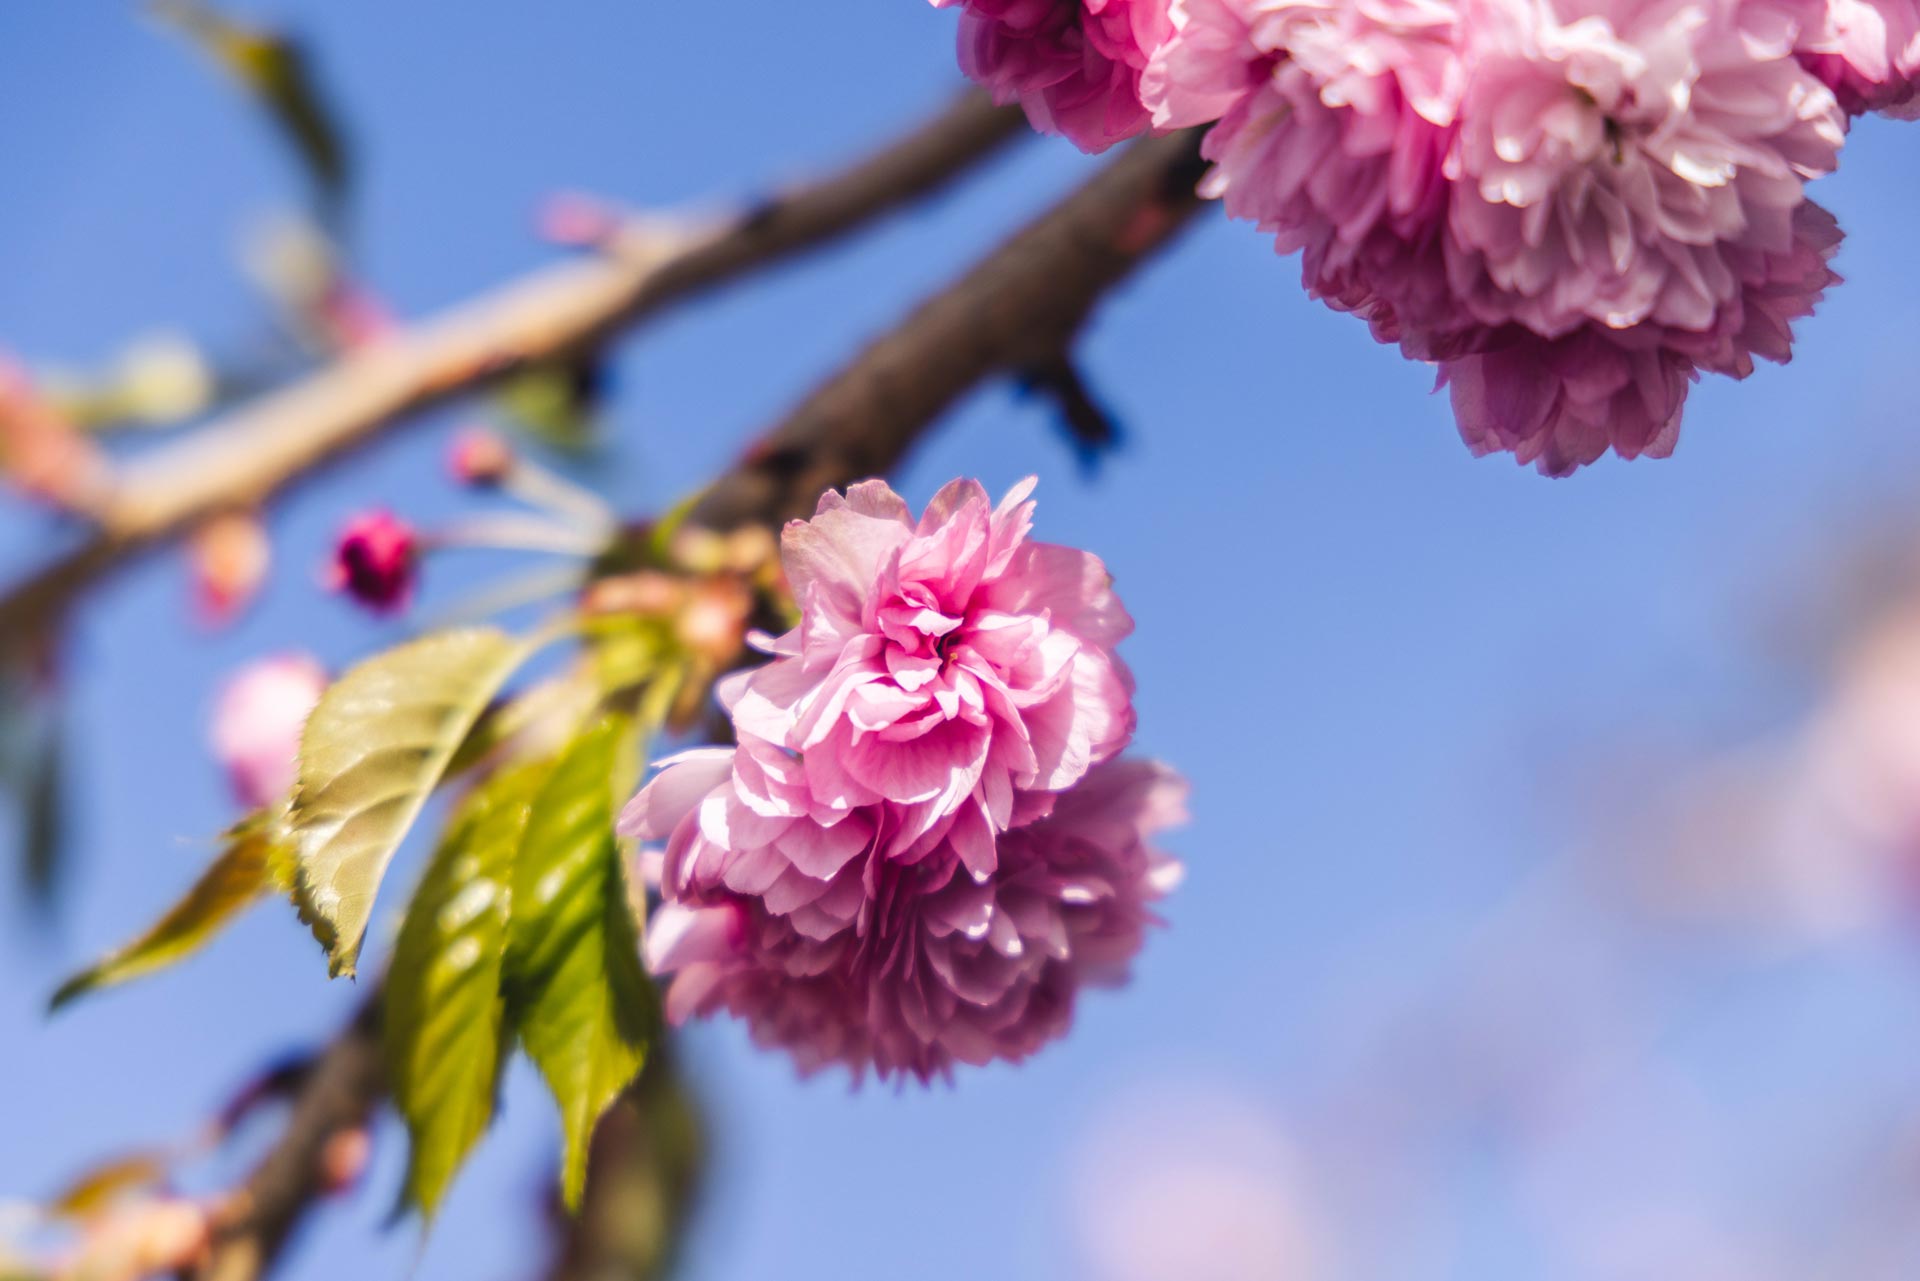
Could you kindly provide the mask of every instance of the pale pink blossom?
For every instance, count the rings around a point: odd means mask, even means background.
[[[1467,439],[1479,449],[1510,449],[1558,474],[1613,448],[1628,456],[1670,451],[1687,385],[1699,369],[1745,377],[1756,354],[1783,361],[1791,351],[1785,321],[1805,314],[1831,277],[1824,264],[1838,238],[1823,212],[1806,213],[1804,183],[1834,168],[1847,123],[1831,89],[1794,57],[1795,27],[1755,1],[1621,0],[1598,4],[1559,0],[1175,0],[1173,36],[1156,51],[1142,90],[1162,128],[1219,120],[1203,146],[1214,165],[1201,190],[1273,234],[1281,252],[1301,251],[1307,288],[1415,358],[1442,362]]]
[[[1167,34],[1166,0],[931,0],[938,7],[963,7],[958,39],[960,64],[964,73],[992,91],[998,103],[1020,102],[1036,130],[1065,135],[1083,150],[1098,152],[1147,128],[1148,115],[1140,100],[1140,77],[1154,48]]]
[[[218,697],[210,728],[214,755],[227,772],[235,797],[246,807],[257,808],[278,802],[289,793],[295,780],[301,736],[307,718],[329,682],[326,670],[317,660],[305,654],[291,653],[258,660],[244,667],[227,682]]]
[[[741,738],[758,738],[799,755],[794,778],[823,825],[863,806],[893,804],[884,835],[890,855],[949,839],[977,875],[993,871],[994,834],[1015,824],[1016,792],[1037,793],[1034,804],[1077,783],[1094,764],[1118,754],[1134,732],[1131,677],[1113,647],[1133,629],[1101,561],[1089,553],[1031,539],[1031,478],[994,505],[977,481],[954,481],[939,492],[916,522],[903,499],[879,480],[824,495],[812,520],[791,522],[783,533],[781,558],[802,618],[797,628],[765,644],[774,661],[721,683],[720,693]]]
[[[56,1281],[138,1281],[149,1277],[188,1273],[205,1262],[211,1243],[212,1220],[207,1206],[183,1197],[151,1197],[113,1208],[91,1220],[71,1256],[53,1270]]]
[[[661,905],[648,926],[648,966],[669,980],[665,1007],[675,1023],[723,1010],[745,1019],[758,1044],[788,1050],[804,1073],[841,1062],[856,1075],[946,1075],[954,1064],[1022,1059],[1067,1030],[1080,988],[1121,982],[1153,919],[1150,904],[1177,881],[1179,866],[1147,844],[1153,834],[1184,819],[1185,783],[1161,765],[1131,760],[1106,762],[1061,797],[1035,797],[1032,820],[1000,835],[991,873],[969,874],[969,858],[946,839],[900,855],[886,852],[903,811],[883,802],[822,820],[793,757],[749,737],[738,750],[700,750],[673,759],[631,802],[620,822],[623,834],[667,842],[660,873]]]

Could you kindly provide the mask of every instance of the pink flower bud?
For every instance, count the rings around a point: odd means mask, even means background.
[[[449,453],[448,465],[458,483],[474,487],[487,487],[499,484],[514,466],[515,454],[510,444],[498,433],[483,427],[465,429],[457,436]]]
[[[218,699],[210,733],[215,755],[229,775],[236,798],[250,808],[271,804],[287,794],[295,781],[300,738],[307,717],[329,681],[322,664],[306,654],[293,653],[259,660],[245,667],[227,682]]]
[[[547,198],[537,214],[538,233],[551,243],[578,248],[590,248],[604,244],[617,236],[621,227],[621,216],[617,210],[598,198],[580,192],[559,192]]]
[[[378,612],[392,612],[404,608],[412,596],[420,547],[416,530],[389,511],[378,510],[357,515],[349,522],[336,545],[330,579],[332,589],[346,593],[365,606]]]
[[[365,1126],[356,1126],[336,1132],[327,1139],[320,1152],[320,1181],[325,1194],[338,1194],[350,1189],[366,1171],[371,1152],[371,1138]]]
[[[194,534],[189,552],[196,608],[203,621],[212,626],[225,625],[248,606],[263,584],[271,563],[271,545],[261,521],[251,512],[230,512],[208,519]]]

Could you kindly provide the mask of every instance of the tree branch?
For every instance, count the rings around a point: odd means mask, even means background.
[[[775,524],[810,510],[821,491],[889,470],[957,398],[986,378],[1055,359],[1070,346],[1095,303],[1175,233],[1200,205],[1192,190],[1200,169],[1197,134],[1183,134],[1137,141],[1085,185],[1042,215],[859,353],[761,440],[708,493],[695,515],[710,525]],[[240,1194],[248,1213],[220,1238],[202,1281],[252,1281],[263,1273],[319,1188],[312,1173],[327,1139],[340,1129],[363,1122],[381,1096],[378,1032],[371,1015],[362,1015],[321,1059],[299,1095],[289,1129]],[[651,1264],[628,1244],[587,1240],[566,1245],[555,1276],[603,1281],[643,1281]],[[580,1219],[579,1232],[604,1231],[613,1220],[597,1213]]]
[[[1202,170],[1196,131],[1138,140],[1096,176],[860,352],[760,440],[703,498],[692,518],[722,528],[759,521],[775,523],[809,514],[823,489],[889,472],[947,407],[986,378],[1056,361],[1066,353],[1096,302],[1185,224],[1200,202],[1193,189]]]
[[[622,236],[607,254],[557,264],[443,314],[390,341],[349,354],[327,368],[135,461],[107,485],[91,512],[95,528],[86,542],[19,584],[0,601],[0,654],[13,653],[33,631],[53,625],[78,593],[137,553],[180,536],[219,511],[255,506],[321,465],[367,443],[414,412],[492,383],[526,366],[585,353],[661,309],[847,233],[902,205],[935,192],[1024,130],[1021,115],[973,90],[936,118],[843,171],[768,202],[729,221],[702,230]]]
[[[365,1001],[353,1020],[315,1061],[294,1100],[289,1120],[280,1138],[217,1217],[207,1261],[196,1272],[197,1281],[254,1281],[272,1265],[308,1206],[327,1191],[326,1150],[337,1134],[366,1126],[385,1091],[379,1030],[380,1002],[377,988]]]

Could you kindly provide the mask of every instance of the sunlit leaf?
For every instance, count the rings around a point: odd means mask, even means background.
[[[548,771],[542,764],[518,766],[487,779],[465,800],[435,854],[408,909],[385,985],[384,1037],[392,1094],[412,1138],[404,1202],[431,1216],[470,1150],[482,1138],[492,1119],[501,1067],[511,1040],[500,989],[509,915],[512,876],[534,796]]]
[[[351,974],[386,867],[457,750],[492,697],[533,647],[494,628],[466,628],[434,634],[381,654],[352,669],[325,693],[306,724],[291,819],[298,859],[298,898],[318,940],[328,949],[333,974]]]
[[[343,197],[349,177],[347,150],[333,110],[316,83],[307,49],[283,32],[242,24],[200,0],[150,0],[150,10],[188,35],[265,107],[294,149],[313,182],[325,210],[332,214]]]
[[[560,1108],[565,1142],[562,1187],[568,1206],[577,1206],[584,1183],[588,1144],[599,1117],[640,1069],[656,1017],[653,993],[639,960],[637,930],[613,829],[615,792],[633,781],[621,776],[632,753],[633,720],[623,715],[607,715],[569,746],[535,800],[515,874],[505,980],[510,1012],[526,1050],[544,1076]]]
[[[82,1173],[52,1198],[45,1207],[48,1213],[57,1217],[76,1220],[85,1220],[96,1216],[125,1195],[151,1188],[166,1180],[170,1165],[164,1154],[153,1152],[138,1152],[115,1158]]]
[[[627,614],[618,614],[594,620],[587,634],[587,653],[593,677],[602,698],[610,698],[640,686],[656,674],[668,645],[670,625],[662,620]]]
[[[233,919],[264,896],[291,889],[291,855],[282,826],[270,816],[257,814],[226,833],[218,856],[182,898],[146,932],[63,983],[51,1000],[53,1011],[87,993],[139,977],[171,965],[199,951]]]

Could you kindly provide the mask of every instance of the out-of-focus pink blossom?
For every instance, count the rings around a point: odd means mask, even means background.
[[[1071,1274],[1106,1281],[1307,1281],[1354,1274],[1336,1257],[1313,1196],[1328,1180],[1308,1178],[1291,1136],[1272,1111],[1272,1089],[1257,1093],[1236,1082],[1190,1071],[1161,1079],[1140,1081],[1095,1100],[1067,1172],[1079,1253],[1087,1265]]]
[[[542,202],[536,217],[539,234],[551,243],[577,248],[594,248],[607,245],[619,236],[626,222],[626,216],[620,209],[599,197],[583,192],[563,191],[552,194]]]
[[[387,510],[378,510],[354,516],[337,540],[329,577],[331,587],[377,612],[392,612],[404,608],[411,599],[420,551],[420,539],[413,527]]]
[[[115,1208],[89,1224],[74,1253],[53,1272],[58,1281],[140,1281],[144,1278],[187,1272],[204,1259],[211,1240],[211,1224],[206,1206],[184,1198],[151,1198]]]
[[[195,601],[201,620],[212,626],[226,625],[251,604],[263,586],[272,561],[272,546],[259,515],[248,511],[233,511],[216,515],[199,526],[192,536],[189,552]]]
[[[1112,648],[1133,629],[1100,559],[1086,552],[1032,540],[1031,478],[994,505],[977,481],[955,481],[939,491],[916,523],[903,499],[880,480],[825,494],[813,519],[789,523],[782,540],[783,565],[802,614],[798,627],[767,644],[775,661],[722,682],[720,693],[739,731],[801,755],[797,780],[821,822],[882,801],[894,806],[882,836],[888,855],[916,856],[947,839],[977,876],[993,871],[994,834],[1016,824],[1016,792],[1033,792],[1036,807],[1124,748],[1134,729],[1131,676]]]
[[[461,431],[452,444],[448,456],[448,467],[454,478],[461,484],[476,487],[486,487],[499,484],[515,464],[515,450],[500,433],[484,427],[473,427]]]
[[[316,659],[296,652],[251,662],[227,682],[219,696],[212,719],[211,738],[216,758],[228,773],[235,796],[245,807],[256,808],[277,802],[288,794],[295,780],[301,735],[305,722],[329,682],[325,669]]]
[[[94,507],[107,487],[110,469],[105,453],[43,394],[29,371],[9,354],[0,351],[0,475],[27,494],[60,508],[85,512]]]
[[[675,1022],[723,1009],[746,1020],[758,1044],[788,1050],[804,1073],[842,1062],[854,1073],[911,1074],[924,1080],[964,1063],[1022,1059],[1067,1030],[1080,987],[1121,981],[1152,917],[1150,904],[1176,882],[1180,867],[1147,844],[1153,834],[1184,819],[1185,784],[1162,765],[1130,760],[1102,763],[1040,816],[1001,835],[991,873],[968,874],[969,858],[948,839],[905,856],[886,853],[903,811],[884,802],[824,816],[805,788],[798,759],[749,737],[738,750],[703,750],[676,757],[638,794],[621,818],[622,833],[667,842],[661,873],[662,904],[648,928],[649,967],[671,977],[666,1009]]]
[[[1176,0],[1173,36],[1156,51],[1142,89],[1163,128],[1221,119],[1204,144],[1214,165],[1201,190],[1273,234],[1281,252],[1301,251],[1307,288],[1417,359],[1445,362],[1465,434],[1479,449],[1508,448],[1558,474],[1612,447],[1627,455],[1670,450],[1688,380],[1700,369],[1745,377],[1756,354],[1782,360],[1790,353],[1785,321],[1805,313],[1830,279],[1824,264],[1839,236],[1823,212],[1804,213],[1804,182],[1835,167],[1846,117],[1830,89],[1794,57],[1795,27],[1756,0],[1620,0],[1598,5],[1565,0]]]
[[[1096,153],[1147,128],[1148,115],[1140,99],[1140,77],[1154,48],[1168,35],[1167,0],[931,0],[938,7],[962,6],[958,54],[963,72],[991,90],[997,102],[1020,102],[1036,130],[1065,136],[1084,150]]]
[[[371,1135],[365,1126],[352,1126],[333,1133],[322,1146],[319,1158],[319,1182],[322,1192],[327,1195],[338,1195],[349,1190],[360,1181],[367,1169],[372,1153]]]

